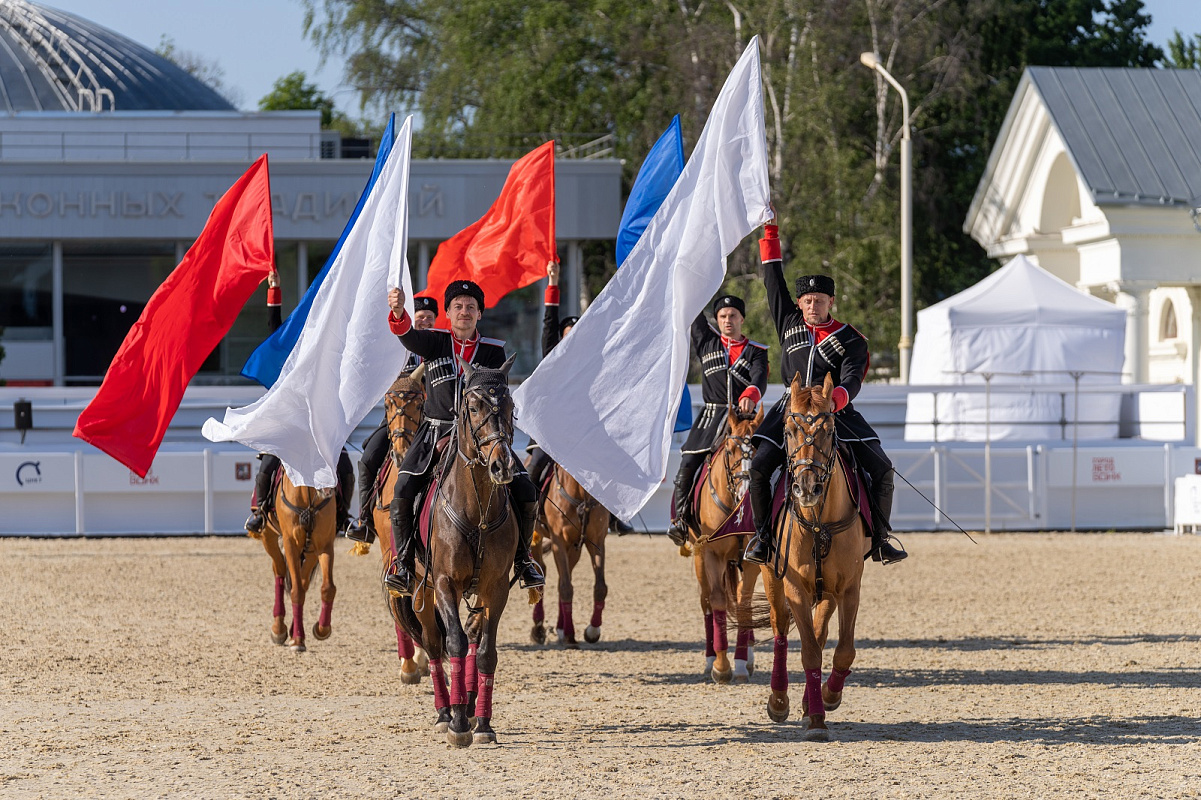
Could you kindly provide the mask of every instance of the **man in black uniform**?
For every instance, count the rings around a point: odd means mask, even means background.
[[[544,319],[542,339],[542,354],[544,359],[570,331],[578,320],[579,316],[569,316],[560,320],[559,315],[560,292],[559,288],[560,266],[556,261],[549,261],[547,266],[548,284],[544,299]],[[528,472],[536,487],[541,488],[553,463],[553,459],[532,439],[525,449],[529,455]],[[635,532],[631,526],[610,513],[610,530],[622,535]]]
[[[376,480],[389,452],[390,440],[386,413],[379,427],[363,442],[363,452],[358,465],[359,495],[359,517],[350,524],[346,532],[346,539],[368,543],[374,542],[377,534],[374,523],[373,498]],[[414,296],[413,327],[418,330],[428,330],[433,328],[438,312],[437,300],[433,298]],[[422,362],[422,358],[411,352],[402,370],[402,374],[412,373]]]
[[[503,341],[480,337],[476,327],[485,304],[483,290],[472,281],[457,280],[445,290],[444,303],[452,330],[416,330],[403,306],[404,296],[400,288],[389,291],[389,325],[407,349],[425,360],[426,397],[423,420],[400,466],[391,511],[394,544],[397,549],[395,572],[385,577],[385,584],[400,595],[411,594],[414,555],[415,523],[414,500],[430,483],[436,455],[435,445],[439,439],[453,431],[459,403],[462,374],[458,361],[498,370],[506,360]],[[529,548],[537,510],[537,491],[518,460],[518,468],[509,488],[518,512],[519,540],[513,566],[523,588],[544,585],[544,577],[530,556]]]
[[[857,460],[870,476],[872,501],[880,518],[873,521],[871,557],[886,564],[905,559],[907,553],[892,546],[888,540],[893,491],[892,463],[882,449],[878,435],[852,405],[868,369],[869,355],[867,340],[856,329],[829,316],[835,293],[835,281],[827,275],[808,275],[797,279],[795,306],[784,279],[778,227],[774,222],[767,223],[760,246],[767,297],[782,348],[782,378],[788,387],[820,386],[829,373],[835,384],[832,395],[838,439],[849,444]],[[745,560],[765,564],[773,555],[774,539],[771,527],[772,476],[785,461],[784,423],[790,397],[788,389],[768,413],[756,433],[757,449],[751,464],[750,496],[756,532],[744,555]]]
[[[244,524],[245,531],[256,538],[260,536],[273,503],[272,489],[276,475],[283,462],[275,455],[264,452],[258,454],[260,466],[255,478],[251,514]],[[354,486],[354,474],[348,454],[343,447],[337,465],[338,489],[335,500],[338,530],[343,530],[349,518],[350,501]],[[272,335],[282,324],[282,294],[278,271],[273,268],[268,275],[267,305],[268,309],[268,333]]]
[[[713,448],[728,430],[728,410],[734,406],[743,414],[752,414],[765,389],[769,370],[767,346],[742,336],[742,327],[745,317],[745,303],[740,297],[724,295],[714,301],[712,308],[717,324],[716,329],[709,324],[702,310],[691,326],[691,344],[702,365],[702,394],[705,408],[694,422],[682,450],[681,463],[675,479],[673,498],[676,512],[668,531],[669,538],[679,546],[687,541],[691,512],[691,491],[695,475]]]

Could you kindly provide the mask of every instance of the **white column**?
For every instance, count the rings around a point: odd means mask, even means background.
[[[583,262],[582,247],[579,241],[572,240],[568,246],[568,255],[569,285],[573,287],[573,295],[577,300],[577,306],[572,310],[575,315],[582,314],[587,308],[591,301],[583,275]]]
[[[1125,356],[1122,379],[1124,383],[1146,383],[1148,379],[1148,316],[1149,294],[1154,285],[1149,282],[1122,281],[1110,285],[1115,293],[1115,304],[1127,312],[1125,343]]]
[[[1201,285],[1187,286],[1190,304],[1190,322],[1191,326],[1189,359],[1191,379],[1194,393],[1193,418],[1190,422],[1196,445],[1201,447]]]
[[[52,246],[52,306],[53,370],[53,381],[55,386],[63,386],[65,373],[64,292],[63,249],[61,241],[53,241]]]
[[[416,291],[421,291],[425,289],[428,283],[428,274],[431,258],[429,241],[420,241],[418,244],[418,262],[416,275],[410,277],[414,277],[414,287]]]

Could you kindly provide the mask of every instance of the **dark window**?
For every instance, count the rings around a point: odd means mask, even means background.
[[[52,294],[53,284],[51,246],[47,245],[0,245],[0,327],[5,328],[8,338],[37,339],[52,339]]]

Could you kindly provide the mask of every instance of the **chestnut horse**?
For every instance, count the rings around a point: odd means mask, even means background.
[[[507,486],[515,475],[517,462],[512,450],[513,402],[506,382],[515,355],[496,370],[459,362],[463,371],[463,388],[454,434],[435,470],[438,484],[430,503],[429,543],[416,568],[413,597],[389,599],[393,615],[428,650],[437,717],[435,731],[445,730],[448,742],[454,746],[497,742],[491,723],[493,690],[497,660],[497,628],[509,596],[509,578],[519,540],[518,521]],[[449,696],[442,664],[444,654],[450,659]],[[468,630],[461,623],[460,606],[466,601],[469,613]],[[468,719],[473,705],[476,725],[474,736]]]
[[[831,378],[828,374],[822,387],[792,388],[784,432],[787,456],[785,480],[790,480],[790,496],[776,526],[777,554],[774,563],[762,566],[766,594],[770,604],[775,653],[767,711],[773,722],[785,721],[789,712],[787,660],[787,637],[790,613],[798,628],[805,682],[802,710],[809,720],[805,738],[811,741],[829,741],[826,714],[841,705],[844,683],[855,657],[854,636],[864,560],[871,547],[837,452]],[[839,630],[830,679],[822,686],[822,662],[830,618],[837,608],[839,615]]]
[[[553,556],[558,574],[558,598],[559,604],[556,634],[559,644],[569,648],[578,648],[572,614],[573,588],[571,575],[583,552],[587,547],[594,575],[594,605],[591,619],[583,634],[586,642],[595,643],[600,640],[603,610],[608,588],[604,574],[605,556],[605,542],[609,528],[609,512],[560,466],[555,464],[536,528],[542,540],[541,545],[532,546],[533,556],[545,573],[544,551],[549,549]],[[533,610],[532,641],[541,645],[546,639],[543,605],[540,598]]]
[[[425,367],[423,363],[410,373],[400,375],[384,395],[385,418],[389,432],[391,461],[383,484],[378,488],[372,512],[385,572],[389,570],[395,557],[395,548],[392,540],[389,507],[398,474],[398,467],[405,455],[421,422],[425,398],[424,377]],[[401,681],[405,684],[419,684],[423,674],[428,674],[428,659],[424,650],[416,646],[409,634],[399,624],[395,624]],[[370,543],[356,542],[350,553],[364,556],[370,549]]]
[[[706,673],[717,684],[747,683],[754,668],[753,633],[751,602],[759,572],[758,568],[743,569],[741,557],[746,545],[748,534],[715,536],[738,512],[745,514],[749,523],[750,513],[742,502],[749,485],[749,465],[754,449],[751,438],[763,418],[763,408],[755,416],[744,416],[735,409],[729,411],[728,433],[720,447],[708,457],[709,469],[702,486],[690,538],[690,544],[706,628]],[[735,609],[738,631],[734,662],[732,668],[728,656],[727,613],[731,606]]]
[[[271,639],[276,644],[287,644],[294,653],[306,651],[303,606],[312,575],[319,563],[322,571],[321,606],[318,622],[313,627],[313,636],[319,640],[327,639],[332,632],[331,617],[336,588],[333,581],[334,544],[336,535],[336,505],[334,488],[322,489],[295,487],[283,469],[272,510],[268,516],[261,540],[272,561],[275,578],[275,594]],[[289,589],[293,616],[290,637],[286,623],[283,597],[285,586]]]

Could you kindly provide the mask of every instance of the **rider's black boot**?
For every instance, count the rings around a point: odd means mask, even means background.
[[[610,512],[610,521],[609,530],[621,536],[636,532],[635,529],[630,525],[619,518]]]
[[[515,504],[518,508],[519,540],[514,559],[514,569],[522,588],[531,588],[544,586],[545,578],[537,564],[530,555],[530,547],[532,539],[532,535],[538,512],[538,501],[525,503],[519,501]]]
[[[774,538],[771,528],[771,486],[770,477],[753,468],[750,471],[750,503],[756,530],[743,555],[743,560],[751,563],[764,564],[771,560],[773,553]]]
[[[414,556],[413,515],[413,500],[405,498],[393,498],[390,511],[393,539],[396,552],[393,571],[389,572],[384,579],[385,586],[390,593],[399,597],[412,595]]]
[[[359,461],[358,468],[359,507],[360,511],[359,518],[351,522],[346,531],[346,538],[351,540],[369,544],[375,541],[376,537],[374,522],[374,476],[369,476],[363,461]]]
[[[667,533],[672,542],[681,547],[686,543],[689,533],[689,519],[691,515],[690,502],[690,486],[677,479],[673,492],[674,507],[676,511],[675,515],[670,524]]]
[[[773,553],[773,537],[771,531],[766,529],[758,529],[749,543],[743,555],[743,560],[751,563],[764,564],[771,560]]]
[[[248,533],[255,535],[261,534],[264,527],[269,508],[274,471],[263,469],[261,465],[255,476],[255,485],[254,494],[255,504],[250,515],[244,526]]]
[[[872,547],[870,553],[872,560],[886,565],[905,559],[908,554],[903,548],[899,549],[893,546],[890,541],[890,521],[894,488],[891,469],[873,487],[872,498],[874,506],[873,510],[877,516],[872,534]]]

